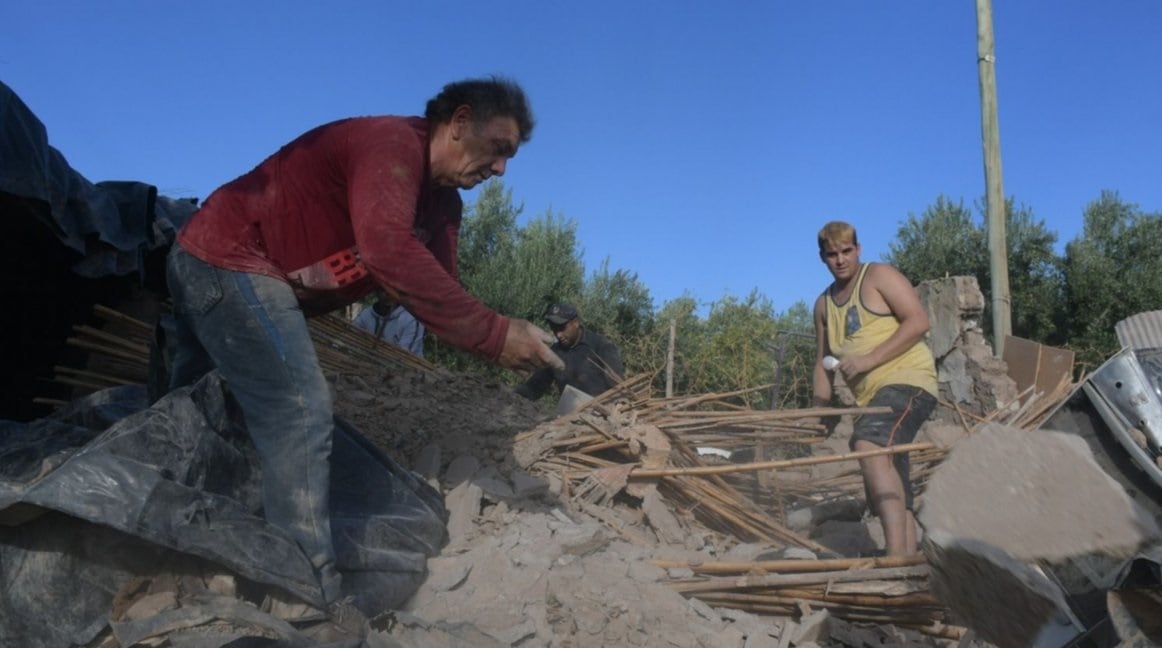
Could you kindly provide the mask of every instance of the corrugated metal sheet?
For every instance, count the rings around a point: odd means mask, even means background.
[[[1162,348],[1162,310],[1155,310],[1136,314],[1117,323],[1115,328],[1118,339],[1123,347],[1130,347],[1134,349]]]

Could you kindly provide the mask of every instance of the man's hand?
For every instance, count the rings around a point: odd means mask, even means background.
[[[557,369],[564,369],[564,362],[549,347],[555,340],[554,336],[526,320],[513,318],[510,322],[503,349],[496,362],[501,366],[518,371],[532,371],[546,367]]]
[[[850,355],[840,360],[836,368],[845,378],[849,379],[853,377],[867,372],[875,368],[876,364],[874,360],[868,355]]]

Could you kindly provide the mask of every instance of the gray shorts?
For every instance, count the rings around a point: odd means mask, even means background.
[[[937,403],[937,399],[927,391],[911,385],[893,384],[877,390],[867,407],[890,407],[892,412],[884,414],[862,414],[854,421],[854,431],[849,444],[853,450],[856,441],[862,440],[883,447],[912,443],[920,427],[929,418]],[[910,476],[910,462],[908,453],[893,454],[893,462],[900,476],[904,489],[906,509],[913,510],[913,491]]]

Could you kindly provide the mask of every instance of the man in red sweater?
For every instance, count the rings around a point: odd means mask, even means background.
[[[462,202],[458,192],[505,172],[507,162],[530,137],[534,122],[523,89],[508,80],[489,78],[450,83],[427,104],[424,117],[377,116],[345,119],[320,126],[293,140],[249,172],[215,190],[181,231],[169,256],[167,275],[177,322],[170,389],[189,384],[216,367],[240,405],[262,466],[264,513],[268,521],[293,536],[318,572],[325,605],[343,597],[332,540],[328,501],[333,424],[331,399],[304,317],[329,312],[361,298],[378,287],[406,307],[442,340],[516,370],[528,371],[561,364],[549,347],[553,336],[524,320],[503,317],[466,292],[458,281],[456,258]]]

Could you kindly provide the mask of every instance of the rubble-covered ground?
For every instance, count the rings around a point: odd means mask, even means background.
[[[393,641],[409,646],[677,646],[681,647],[840,646],[934,646],[954,643],[887,625],[854,625],[803,604],[795,617],[758,615],[733,609],[714,608],[694,598],[686,599],[664,581],[685,576],[682,569],[663,570],[652,561],[743,561],[788,555],[785,547],[751,545],[703,528],[667,544],[642,520],[623,514],[614,521],[592,518],[560,495],[560,484],[524,471],[513,456],[515,438],[554,418],[546,403],[532,403],[514,394],[509,387],[466,376],[397,368],[379,375],[339,375],[334,378],[336,411],[396,460],[428,479],[444,493],[449,511],[450,544],[429,562],[430,575],[403,612],[394,614],[388,633]],[[390,624],[379,618],[374,625],[383,631]],[[856,520],[848,528],[866,528]]]

